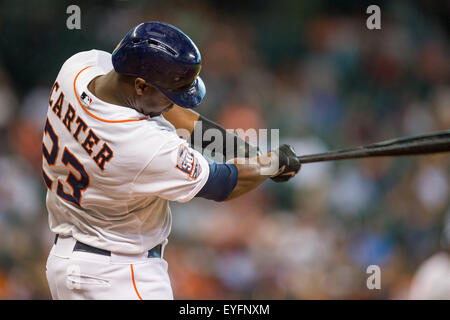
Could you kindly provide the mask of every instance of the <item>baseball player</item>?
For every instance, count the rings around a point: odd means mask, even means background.
[[[44,126],[42,147],[43,157],[42,175],[48,189],[46,200],[50,229],[57,235],[47,261],[46,273],[52,297],[56,299],[174,299],[163,253],[171,227],[171,216],[169,201],[187,202],[195,197],[223,201],[235,198],[255,188],[269,176],[277,182],[287,181],[299,171],[300,163],[292,149],[286,144],[264,155],[258,154],[251,163],[232,158],[224,163],[217,163],[205,157],[177,135],[176,128],[186,129],[194,135],[201,120],[205,123],[202,130],[214,127],[229,135],[223,128],[190,110],[201,102],[205,95],[205,86],[199,75],[201,67],[200,53],[190,38],[177,28],[161,22],[149,22],[140,24],[127,33],[112,53],[96,50],[81,52],[70,57],[62,66],[51,90],[48,111]]]

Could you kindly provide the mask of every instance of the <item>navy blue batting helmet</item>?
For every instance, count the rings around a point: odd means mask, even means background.
[[[206,91],[204,83],[198,75],[201,69],[201,58],[199,50],[190,38],[179,29],[166,23],[158,22],[147,22],[140,24],[129,31],[120,42],[112,53],[112,63],[116,72],[120,74],[135,76],[142,78],[155,87],[174,103],[185,108],[192,108],[199,104],[204,98]]]

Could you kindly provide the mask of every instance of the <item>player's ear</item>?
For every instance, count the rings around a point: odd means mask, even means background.
[[[138,95],[140,96],[150,89],[150,85],[143,79],[138,77],[135,80],[135,90],[137,94]]]

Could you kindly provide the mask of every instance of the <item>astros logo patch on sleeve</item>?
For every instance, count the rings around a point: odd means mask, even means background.
[[[190,151],[188,147],[184,145],[180,145],[179,150],[178,148],[177,163],[176,168],[186,174],[189,178],[194,180],[197,179],[201,172],[201,167],[198,161],[193,152]]]

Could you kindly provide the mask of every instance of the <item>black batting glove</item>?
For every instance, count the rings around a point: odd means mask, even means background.
[[[291,146],[285,144],[280,146],[277,150],[273,151],[278,155],[279,161],[279,170],[275,174],[271,176],[271,179],[276,182],[285,182],[287,181],[297,174],[301,167],[301,164],[295,152]]]

